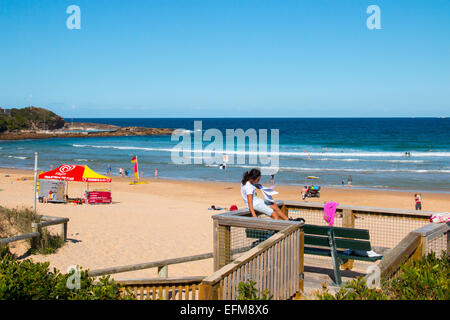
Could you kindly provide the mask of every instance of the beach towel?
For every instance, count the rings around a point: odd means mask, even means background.
[[[323,217],[325,221],[330,225],[328,226],[333,226],[334,222],[335,212],[336,214],[336,208],[339,204],[335,202],[329,202],[325,204],[324,209],[324,215]]]
[[[430,218],[430,222],[435,223],[441,223],[450,222],[450,213],[437,213],[435,214],[431,214]]]
[[[278,192],[274,190],[273,191],[273,186],[271,187],[265,187],[258,183],[257,188],[261,190],[263,194],[265,200],[271,203],[275,203],[275,201],[272,196],[278,194]]]

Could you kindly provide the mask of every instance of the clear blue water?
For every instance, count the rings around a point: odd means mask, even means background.
[[[80,119],[73,121],[102,123],[123,126],[138,126],[194,130],[194,120],[202,120],[203,131],[212,128],[218,129],[225,135],[225,129],[279,129],[279,170],[275,177],[276,183],[285,184],[303,185],[307,175],[319,176],[322,186],[339,186],[351,176],[353,186],[368,188],[382,188],[424,191],[429,190],[450,191],[450,118],[269,118],[182,119]],[[239,181],[244,171],[253,166],[252,164],[228,165],[226,170],[219,170],[217,165],[211,165],[206,163],[177,165],[172,162],[171,151],[180,141],[171,141],[171,136],[137,136],[132,137],[78,138],[61,138],[40,140],[0,141],[0,166],[32,169],[34,165],[34,151],[39,152],[39,168],[45,171],[62,164],[86,164],[100,173],[105,174],[108,165],[112,166],[114,175],[118,175],[118,168],[123,167],[132,172],[133,165],[129,162],[133,156],[138,155],[140,169],[146,177],[152,177],[156,167],[161,178],[215,181]],[[271,177],[265,176],[262,183],[268,183]],[[410,152],[411,157],[403,156],[406,151]],[[204,141],[203,148],[211,143]],[[253,146],[247,144],[248,150]],[[192,160],[197,155],[192,154]]]

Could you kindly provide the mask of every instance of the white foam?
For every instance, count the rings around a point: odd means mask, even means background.
[[[277,152],[265,151],[259,151],[237,150],[229,151],[225,148],[222,152],[227,154],[248,155],[260,155],[283,156],[299,156],[307,158],[309,154],[312,157],[316,156],[323,157],[338,157],[338,159],[342,157],[352,157],[354,158],[348,158],[342,160],[346,161],[362,161],[353,157],[405,157],[403,152],[308,152],[310,153],[302,152],[293,152],[281,151]],[[89,145],[73,144],[73,147],[109,148],[111,149],[128,150],[158,151],[173,152],[180,152],[184,151],[183,149],[171,148],[157,148],[147,147],[125,146]],[[416,157],[450,157],[450,152],[438,152],[430,151],[428,152],[411,152],[411,156]],[[211,152],[210,150],[191,150],[191,152],[200,153]],[[390,161],[422,161],[418,160],[402,159],[404,160],[388,160]],[[387,161],[387,160],[377,159],[380,161]],[[248,149],[256,149],[251,147]]]

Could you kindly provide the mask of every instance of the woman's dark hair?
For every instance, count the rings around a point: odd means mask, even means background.
[[[243,175],[242,182],[241,180],[242,185],[244,185],[248,182],[247,181],[251,179],[254,180],[261,176],[261,174],[260,170],[254,168],[250,170],[245,172]]]

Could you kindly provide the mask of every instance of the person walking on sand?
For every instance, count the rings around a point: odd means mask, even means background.
[[[156,167],[155,170],[154,175],[156,179],[158,176],[158,170]]]
[[[353,176],[349,175],[347,180],[348,182],[348,186],[351,187],[352,183],[352,177]]]
[[[415,209],[418,210],[422,210],[422,199],[421,194],[415,194]]]
[[[279,208],[276,203],[272,203],[266,200],[264,200],[256,196],[256,190],[258,187],[261,176],[261,171],[255,168],[245,172],[241,181],[241,194],[243,198],[245,204],[250,211],[252,216],[257,219],[257,216],[255,210],[269,216],[274,219],[285,220],[290,220]]]

